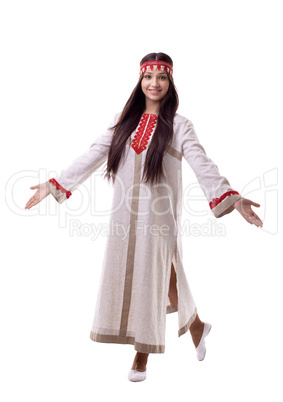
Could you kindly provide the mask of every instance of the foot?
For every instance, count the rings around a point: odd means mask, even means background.
[[[196,351],[198,360],[200,361],[204,360],[206,354],[206,350],[205,339],[206,337],[209,333],[211,329],[211,324],[207,323],[205,323],[204,326],[204,328],[202,336],[198,346],[197,345]]]
[[[132,366],[132,370],[142,371],[146,371],[147,360],[148,358],[148,354],[144,353],[137,352]]]
[[[132,370],[132,368],[128,374],[128,379],[133,382],[137,382],[144,381],[146,379],[147,375],[147,371],[142,371]]]
[[[147,376],[147,372],[146,367],[147,362],[148,354],[137,352],[133,363],[132,368],[128,374],[128,379],[131,381],[136,382],[145,380]]]
[[[193,342],[196,348],[199,344],[203,333],[204,327],[204,322],[201,322],[198,316],[197,316],[195,320],[192,324],[190,328],[190,332],[192,337]]]

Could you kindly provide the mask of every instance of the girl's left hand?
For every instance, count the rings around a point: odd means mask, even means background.
[[[263,226],[263,222],[261,220],[255,213],[252,209],[251,206],[252,205],[256,207],[260,207],[260,204],[258,204],[250,200],[245,198],[241,198],[241,199],[237,201],[233,204],[234,208],[238,210],[239,213],[243,216],[246,221],[257,226],[257,227],[261,227]]]

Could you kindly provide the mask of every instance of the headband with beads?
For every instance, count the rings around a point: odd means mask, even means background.
[[[159,70],[167,72],[172,76],[173,74],[173,67],[171,64],[161,60],[149,60],[151,61],[147,61],[140,66],[140,70],[139,75],[140,77],[142,73],[146,72],[150,72],[154,70]]]

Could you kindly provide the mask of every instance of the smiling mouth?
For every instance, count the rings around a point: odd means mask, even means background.
[[[162,90],[149,90],[151,93],[156,94],[160,92]]]

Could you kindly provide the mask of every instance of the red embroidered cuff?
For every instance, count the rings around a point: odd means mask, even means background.
[[[214,208],[228,196],[235,194],[240,194],[236,191],[230,191],[225,193],[218,198],[213,198],[211,202],[210,201],[209,205],[212,210]]]
[[[56,189],[61,191],[61,192],[66,194],[66,198],[68,199],[72,194],[71,192],[65,189],[53,178],[52,177],[49,181],[52,185],[56,186]]]

